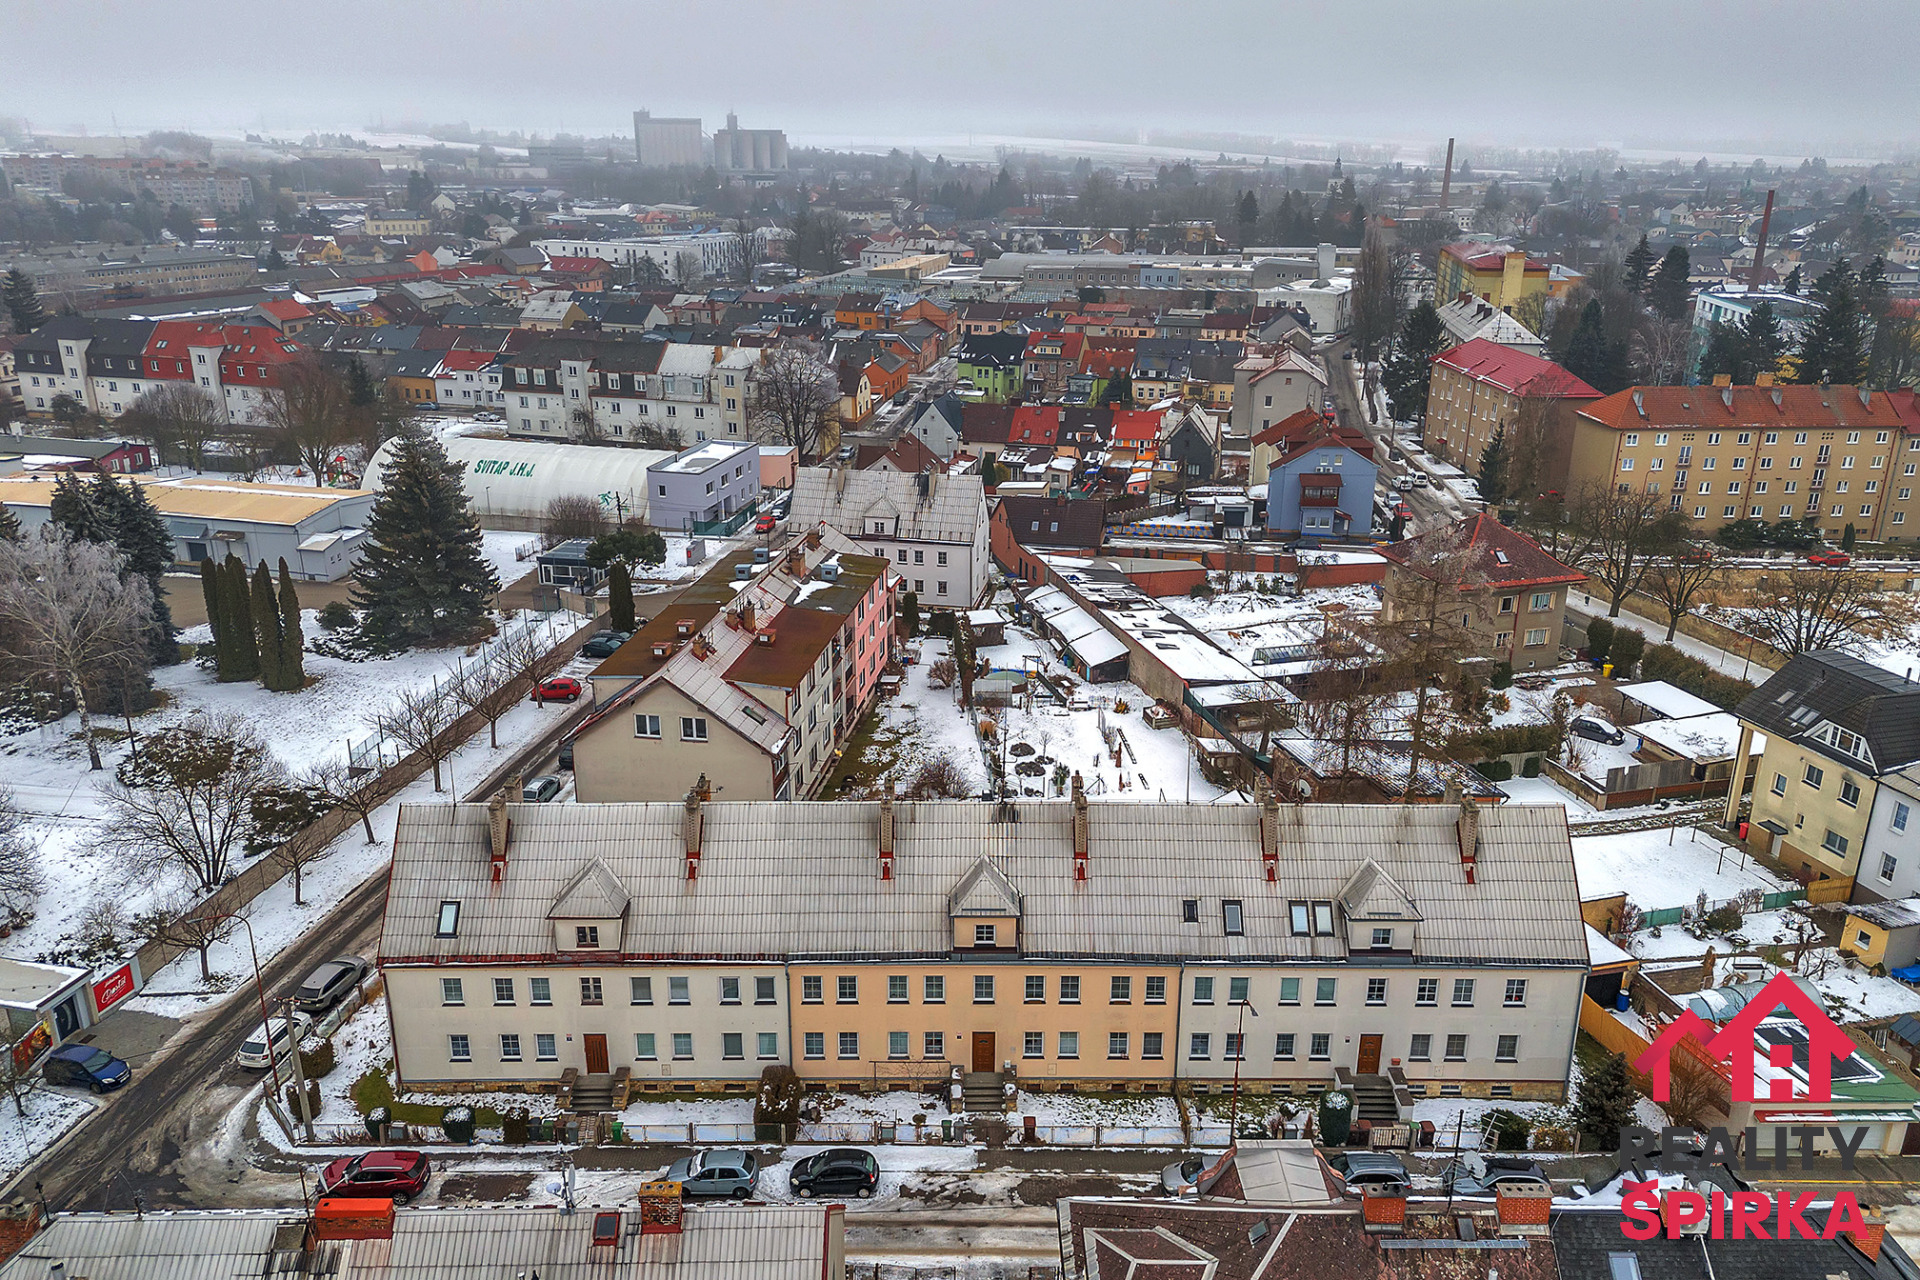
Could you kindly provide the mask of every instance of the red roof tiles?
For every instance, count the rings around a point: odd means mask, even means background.
[[[1557,364],[1486,339],[1476,338],[1442,353],[1434,360],[1469,376],[1520,396],[1547,396],[1576,399],[1600,397],[1601,393]]]

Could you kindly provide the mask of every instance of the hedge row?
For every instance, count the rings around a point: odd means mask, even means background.
[[[1744,697],[1753,692],[1756,686],[1749,682],[1722,674],[1704,662],[1668,645],[1656,644],[1647,649],[1640,663],[1640,678],[1649,681],[1664,681],[1728,710],[1732,710]]]
[[[1552,724],[1527,724],[1491,728],[1462,736],[1454,740],[1452,755],[1461,760],[1482,760],[1509,755],[1557,751],[1560,744],[1558,734]]]

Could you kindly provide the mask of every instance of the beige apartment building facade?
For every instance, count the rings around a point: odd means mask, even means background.
[[[1441,620],[1451,630],[1454,618],[1481,660],[1510,664],[1516,672],[1558,666],[1568,591],[1588,576],[1556,560],[1530,538],[1484,513],[1381,549],[1389,564],[1383,608],[1387,621],[1406,618]],[[1431,598],[1437,584],[1456,586],[1455,602],[1440,608]]]
[[[1703,538],[1736,519],[1813,520],[1826,538],[1838,541],[1850,524],[1862,540],[1900,540],[1920,533],[1920,436],[1887,393],[1848,386],[1774,385],[1763,376],[1756,386],[1636,387],[1591,402],[1576,412],[1570,446],[1569,493],[1586,484],[1615,485],[1620,491],[1666,494],[1670,508],[1685,514]]]
[[[1510,459],[1519,452],[1521,433],[1537,433],[1533,482],[1538,491],[1566,491],[1569,441],[1575,410],[1601,397],[1599,392],[1558,365],[1534,355],[1478,337],[1440,354],[1431,365],[1427,413],[1422,439],[1424,448],[1477,476],[1482,456],[1496,434],[1505,430]]]

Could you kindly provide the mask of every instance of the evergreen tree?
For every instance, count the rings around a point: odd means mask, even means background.
[[[149,633],[149,657],[152,666],[171,665],[179,661],[178,629],[174,626],[162,578],[174,565],[173,539],[170,529],[141,484],[130,480],[119,480],[104,472],[98,473],[91,489],[92,502],[112,531],[111,541],[125,558],[127,572],[147,579],[152,601],[152,623]]]
[[[1635,246],[1624,259],[1625,285],[1628,290],[1637,296],[1645,294],[1656,257],[1644,232]]]
[[[346,367],[346,379],[349,402],[357,407],[370,408],[376,403],[379,397],[378,389],[361,359],[357,356],[349,361]]]
[[[284,671],[283,638],[281,632],[281,621],[271,573],[265,562],[261,560],[252,574],[249,596],[251,625],[257,644],[262,684],[270,691],[281,691]]]
[[[481,531],[458,476],[437,440],[419,431],[396,436],[380,494],[368,519],[369,545],[355,574],[354,603],[364,614],[363,630],[376,641],[397,648],[420,642],[439,643],[473,636],[484,625],[490,602],[499,589],[494,571],[482,554]]]
[[[1582,1136],[1584,1147],[1589,1150],[1608,1151],[1617,1149],[1622,1128],[1634,1121],[1639,1096],[1629,1079],[1624,1055],[1612,1054],[1584,1077],[1573,1110],[1573,1121]]]
[[[1597,297],[1589,300],[1581,313],[1577,326],[1569,340],[1564,364],[1568,371],[1600,390],[1607,391],[1610,380],[1610,360],[1602,304]]]
[[[1497,427],[1481,454],[1476,480],[1481,499],[1489,506],[1497,506],[1507,499],[1507,476],[1509,453],[1504,424]]]
[[[282,675],[282,689],[297,692],[304,687],[304,639],[300,606],[286,561],[282,557],[278,563],[278,601],[280,616]]]
[[[20,542],[23,536],[21,526],[18,519],[10,509],[0,504],[0,541],[16,543]]]
[[[1715,319],[1710,323],[1707,336],[1697,368],[1697,375],[1702,382],[1709,383],[1719,375],[1725,374],[1738,386],[1752,381],[1745,355],[1744,337],[1739,326]]]
[[[1815,282],[1813,294],[1824,305],[1805,332],[1797,358],[1796,383],[1856,385],[1866,373],[1867,337],[1855,290],[1854,276],[1844,262],[1837,262]]]
[[[231,682],[250,681],[258,678],[261,671],[260,657],[253,626],[248,578],[244,563],[230,552],[222,566],[222,635],[228,647],[227,660],[220,674],[220,680]]]
[[[1129,407],[1132,403],[1132,387],[1130,370],[1123,369],[1109,380],[1100,397],[1100,405],[1105,406]]]
[[[201,560],[200,571],[206,615],[213,638],[214,650],[217,665],[224,661],[221,632],[224,622],[222,581],[219,568],[209,556]]]
[[[1648,305],[1658,314],[1670,321],[1678,321],[1686,317],[1691,289],[1689,282],[1690,264],[1688,251],[1682,246],[1676,245],[1668,249],[1648,282],[1646,293]]]
[[[1397,421],[1412,421],[1423,418],[1426,411],[1432,359],[1447,348],[1446,331],[1431,300],[1424,300],[1411,311],[1403,324],[1395,352],[1383,370],[1383,381],[1388,394],[1390,411]]]
[[[616,559],[609,566],[607,580],[609,599],[609,610],[608,623],[610,628],[617,631],[632,632],[635,628],[635,609],[631,577],[626,562]]]
[[[1246,190],[1238,202],[1238,220],[1242,229],[1241,235],[1243,242],[1252,235],[1253,229],[1259,218],[1259,205],[1254,191]]]
[[[1848,552],[1853,551],[1857,540],[1856,528],[1852,522],[1848,522],[1844,527],[1840,543],[1841,549]]]
[[[45,323],[47,317],[38,296],[33,280],[17,267],[9,271],[0,292],[11,318],[15,332],[22,334],[30,333]]]
[[[1787,339],[1780,327],[1776,313],[1769,302],[1760,302],[1754,307],[1742,324],[1741,335],[1745,358],[1750,364],[1751,372],[1747,378],[1735,380],[1744,383],[1754,381],[1759,373],[1776,373],[1788,349]]]
[[[1800,265],[1796,263],[1783,282],[1783,290],[1790,295],[1798,295],[1802,287],[1802,273]]]
[[[899,617],[907,637],[911,638],[918,633],[920,623],[919,604],[916,592],[907,591],[901,597]]]
[[[1866,368],[1863,376],[1869,385],[1885,389],[1897,384],[1898,351],[1900,344],[1900,327],[1894,320],[1889,286],[1886,278],[1884,258],[1876,256],[1862,268],[1857,278],[1856,291],[1863,324],[1868,328]]]
[[[99,543],[113,543],[115,530],[111,513],[100,509],[94,492],[72,471],[64,471],[57,478],[50,498],[49,517],[52,522],[63,527],[77,540]]]

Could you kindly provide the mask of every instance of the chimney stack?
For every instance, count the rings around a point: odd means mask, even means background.
[[[1262,776],[1258,783],[1258,791],[1261,855],[1267,881],[1272,884],[1277,882],[1278,835],[1279,807],[1277,800]]]
[[[507,815],[508,792],[504,788],[489,799],[487,807],[487,824],[492,882],[499,883],[503,881],[510,835],[510,821]]]
[[[1444,213],[1450,206],[1450,194],[1451,174],[1454,152],[1455,139],[1449,138],[1443,172],[1443,183],[1440,195],[1440,208]]]
[[[1772,212],[1776,193],[1774,189],[1769,189],[1765,202],[1752,273],[1749,279],[1749,289],[1756,292],[1761,289],[1764,278],[1764,266]]]
[[[1496,1206],[1500,1231],[1503,1236],[1544,1236],[1548,1234],[1553,1191],[1548,1187],[1502,1183],[1497,1191]]]
[[[1089,837],[1089,820],[1088,801],[1085,794],[1081,775],[1076,771],[1072,776],[1071,785],[1074,856],[1074,877],[1077,882],[1084,882],[1088,879],[1087,868]]]
[[[683,834],[686,862],[686,879],[691,882],[697,878],[699,860],[702,852],[703,822],[703,799],[708,785],[706,777],[703,773],[687,794],[683,814]]]
[[[1884,1214],[1876,1210],[1868,1209],[1863,1212],[1863,1224],[1860,1228],[1849,1230],[1855,1247],[1870,1260],[1877,1263],[1885,1241],[1887,1226]]]
[[[1330,243],[1323,242],[1318,244],[1316,252],[1316,277],[1322,280],[1332,280],[1336,262],[1335,246]]]
[[[1466,880],[1469,885],[1476,883],[1476,865],[1479,840],[1478,830],[1479,810],[1471,797],[1460,799],[1456,828],[1460,860],[1465,872]]]
[[[880,803],[880,829],[879,838],[880,880],[890,881],[893,877],[895,818],[892,796],[890,792],[882,796]]]
[[[1407,1201],[1404,1194],[1387,1191],[1368,1189],[1363,1194],[1363,1214],[1364,1230],[1369,1234],[1385,1234],[1398,1235],[1404,1232],[1407,1207]]]

